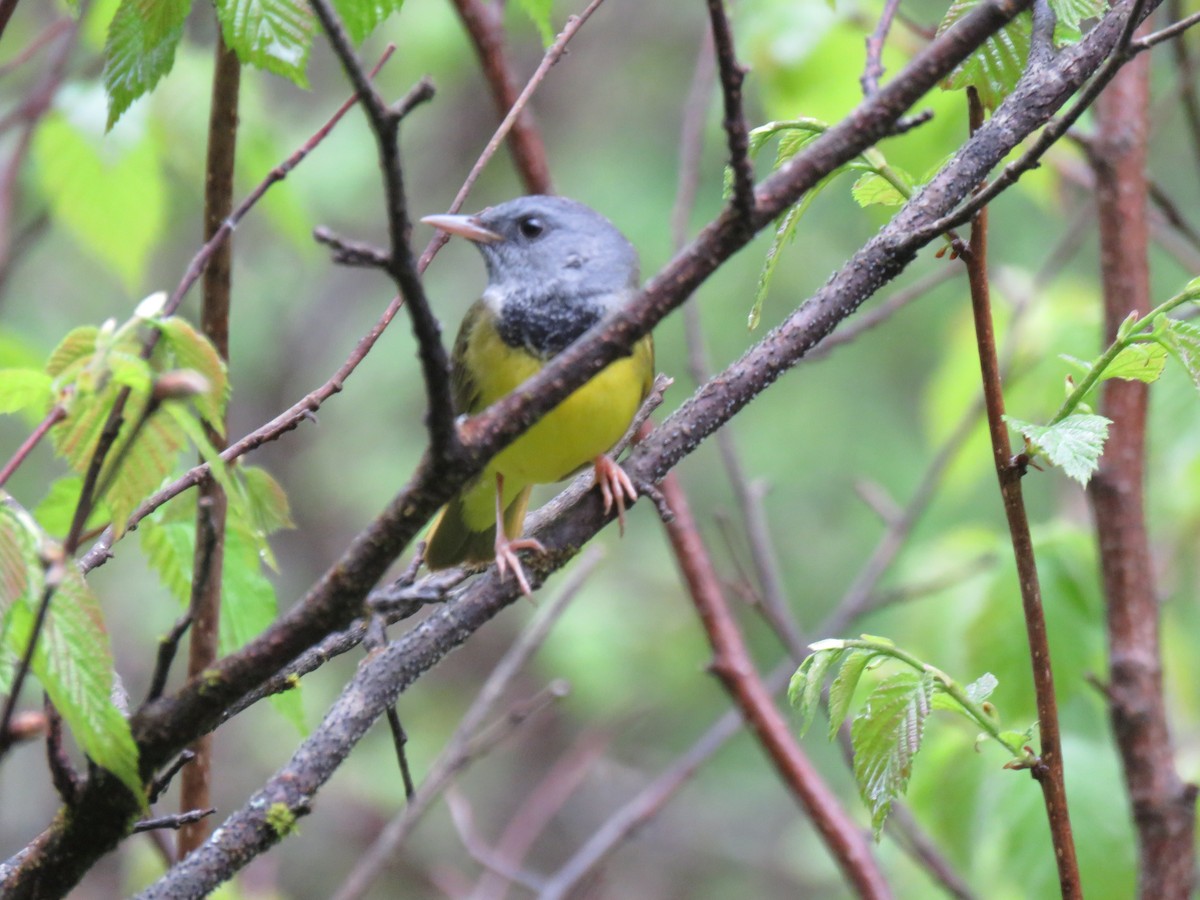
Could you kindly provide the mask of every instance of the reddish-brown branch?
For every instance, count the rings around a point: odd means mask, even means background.
[[[192,622],[189,645],[188,677],[199,677],[217,658],[225,542],[227,500],[223,488],[211,476],[200,483],[196,517],[196,530],[190,610]],[[216,42],[205,183],[204,233],[208,242],[221,230],[231,213],[237,137],[240,77],[240,60],[218,32]],[[227,238],[217,246],[204,273],[201,329],[223,359],[228,361],[232,265],[232,242]],[[181,774],[180,813],[211,807],[210,787],[212,778],[212,735],[204,735],[191,745],[195,760]],[[205,841],[210,831],[210,819],[198,816],[179,825],[178,856],[183,857]],[[210,426],[206,428],[208,438],[221,450],[226,436]]]
[[[1103,457],[1090,486],[1106,602],[1110,668],[1107,692],[1113,729],[1132,806],[1138,847],[1138,895],[1146,900],[1190,897],[1195,883],[1195,786],[1182,783],[1175,768],[1163,689],[1159,607],[1143,495],[1148,384],[1112,379],[1105,384],[1101,410],[1112,422]],[[1148,255],[1147,188],[1146,174],[1149,94],[1149,61],[1144,57],[1131,62],[1116,76],[1097,102],[1097,128],[1090,155],[1095,171],[1105,318],[1105,345],[1115,340],[1117,328],[1132,311],[1144,314],[1151,308]]]
[[[51,428],[66,416],[66,410],[60,405],[55,405],[29,436],[18,448],[0,472],[0,486],[1,488]]]
[[[517,80],[506,52],[501,3],[485,3],[480,0],[453,0],[455,6],[479,57],[485,78],[499,112],[504,117],[518,100]],[[516,169],[528,193],[537,194],[554,193],[544,143],[531,111],[523,105],[515,116],[508,139],[508,144]]]
[[[855,825],[799,747],[752,662],[743,639],[725,599],[718,576],[691,513],[686,497],[673,473],[664,479],[660,488],[674,517],[664,524],[677,562],[714,651],[711,667],[740,710],[748,726],[770,758],[783,781],[807,813],[847,879],[861,897],[891,897],[891,892],[870,852],[861,830]]]
[[[1032,663],[1041,745],[1038,764],[1031,772],[1041,786],[1055,852],[1063,900],[1083,898],[1067,803],[1060,731],[1051,664],[1050,649],[1032,539],[1021,488],[1024,466],[1013,458],[1006,424],[1000,367],[993,328],[987,267],[987,211],[984,207],[972,217],[969,251],[963,258],[967,268],[989,430],[994,461],[1013,548]],[[969,90],[972,133],[983,125],[983,107],[973,88]]]

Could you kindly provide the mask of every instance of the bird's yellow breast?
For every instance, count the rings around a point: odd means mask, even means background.
[[[490,463],[488,473],[498,472],[505,476],[505,494],[515,493],[526,485],[559,481],[613,446],[624,434],[651,385],[653,370],[653,349],[648,336],[637,345],[633,353],[612,363],[562,401]],[[465,364],[479,392],[479,407],[485,407],[512,392],[544,366],[544,362],[521,348],[511,347],[501,339],[490,316],[481,316],[465,346]]]

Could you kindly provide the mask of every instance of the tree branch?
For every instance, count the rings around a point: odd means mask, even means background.
[[[674,519],[664,524],[676,559],[714,651],[711,668],[738,707],[749,728],[771,760],[789,790],[804,809],[845,876],[859,896],[875,898],[891,897],[891,892],[861,833],[797,744],[756,670],[719,586],[719,580],[688,507],[687,501],[674,476],[668,476],[661,485]]]
[[[1105,384],[1100,412],[1113,421],[1100,465],[1089,486],[1106,601],[1110,670],[1106,692],[1113,729],[1132,806],[1138,849],[1138,895],[1142,898],[1190,898],[1195,884],[1195,822],[1196,786],[1182,783],[1176,769],[1162,680],[1162,654],[1159,631],[1160,609],[1143,498],[1146,458],[1145,441],[1149,386],[1141,382],[1113,379]],[[1096,195],[1104,295],[1105,345],[1115,340],[1118,327],[1132,313],[1147,314],[1151,308],[1148,243],[1146,163],[1148,146],[1149,62],[1144,56],[1121,70],[1098,100],[1096,132],[1090,155],[1096,174]]]

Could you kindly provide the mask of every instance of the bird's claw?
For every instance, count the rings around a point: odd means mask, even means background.
[[[495,546],[495,557],[497,569],[502,582],[509,571],[513,573],[524,596],[530,596],[532,591],[516,551],[525,550],[532,550],[543,554],[547,552],[541,542],[533,538],[525,538],[510,540],[505,537],[498,537]]]
[[[594,459],[595,480],[600,490],[605,514],[610,514],[615,504],[620,533],[623,537],[625,527],[625,504],[627,499],[631,503],[637,501],[638,493],[632,481],[624,469],[607,456],[601,455]]]

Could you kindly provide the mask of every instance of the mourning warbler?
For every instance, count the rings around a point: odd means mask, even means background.
[[[476,215],[433,215],[421,221],[472,241],[485,258],[489,285],[463,318],[452,355],[452,389],[459,413],[476,413],[515,390],[557,354],[633,296],[638,284],[638,255],[627,239],[603,216],[578,202],[553,196],[526,196],[492,207]],[[530,588],[515,552],[522,549],[544,550],[538,541],[521,536],[531,485],[560,481],[591,462],[608,512],[615,503],[623,529],[625,501],[637,499],[634,486],[624,471],[605,455],[623,435],[652,386],[654,361],[652,337],[648,335],[635,344],[630,354],[613,362],[568,396],[500,454],[441,511],[430,533],[424,558],[432,570],[464,562],[485,563],[495,559],[502,577],[510,569],[527,595]]]

